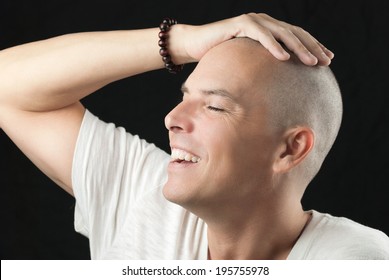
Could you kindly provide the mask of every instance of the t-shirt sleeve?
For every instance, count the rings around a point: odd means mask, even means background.
[[[140,198],[148,192],[162,185],[166,180],[166,169],[169,159],[168,154],[134,135],[127,133],[124,128],[103,122],[86,110],[80,130],[73,159],[72,178],[73,189],[76,200],[75,215],[75,230],[104,246],[108,246],[123,224],[127,213],[136,202]]]

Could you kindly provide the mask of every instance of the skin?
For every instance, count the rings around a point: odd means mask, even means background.
[[[234,37],[248,37],[260,42],[275,59],[282,61],[288,60],[290,56],[277,41],[283,42],[305,65],[329,65],[334,55],[303,29],[275,19],[267,15],[252,13],[200,26],[177,24],[169,30],[169,51],[175,64],[195,63],[204,57],[197,70],[187,81],[185,99],[167,119],[173,145],[181,145],[185,148],[191,149],[201,157],[200,168],[192,173],[175,174],[174,167],[169,167],[169,185],[165,189],[165,196],[185,206],[206,219],[210,226],[209,237],[211,258],[257,258],[271,256],[264,248],[261,255],[249,251],[249,242],[234,252],[238,239],[259,237],[248,230],[230,231],[230,225],[240,229],[254,227],[269,232],[264,227],[254,226],[261,220],[237,224],[241,213],[251,210],[258,201],[253,199],[246,205],[237,203],[231,204],[230,213],[224,220],[218,220],[220,212],[227,209],[218,207],[234,201],[231,196],[223,193],[223,188],[228,188],[229,192],[239,197],[239,201],[247,199],[254,193],[263,200],[262,207],[266,208],[264,197],[272,198],[269,178],[275,169],[282,173],[293,165],[281,161],[271,168],[263,163],[272,159],[274,149],[282,150],[282,146],[269,146],[271,136],[267,129],[258,131],[256,125],[266,128],[266,119],[261,117],[253,118],[252,112],[264,109],[261,104],[252,103],[244,94],[244,88],[228,88],[214,77],[203,84],[204,76],[208,67],[202,66],[207,60],[206,55],[210,49]],[[108,84],[141,73],[163,68],[157,41],[158,28],[151,29],[78,33],[61,36],[18,46],[0,51],[0,127],[30,160],[43,172],[67,192],[73,196],[72,175],[72,162],[78,134],[85,110],[80,100]],[[228,112],[222,113],[207,110],[199,91],[222,87],[232,93],[240,93],[239,104],[229,103]],[[268,243],[280,254],[301,229],[293,223],[281,238],[287,245]],[[191,176],[198,175],[201,188],[193,185],[184,190],[178,188],[185,174]],[[238,160],[238,152],[251,160],[240,160],[239,165],[246,168],[236,169],[237,164],[230,159]],[[254,154],[259,137],[261,147],[272,147],[260,153]],[[227,137],[217,142],[211,136],[215,131]],[[252,149],[243,149],[240,139],[243,134],[247,135],[246,145]],[[182,118],[183,107],[191,111],[190,120]],[[262,173],[255,174],[249,162],[261,167]],[[226,175],[229,171],[237,173],[230,183]],[[293,210],[295,221],[301,220],[301,212]],[[260,189],[254,190],[252,182],[263,182]],[[292,198],[288,209],[298,208]],[[194,129],[184,124],[184,120],[195,125]],[[274,225],[286,225],[276,218]],[[212,126],[208,127],[198,125],[212,122]],[[259,217],[261,213],[254,213],[249,217]],[[296,135],[305,136],[301,131],[295,131]],[[251,183],[246,179],[253,175]],[[279,202],[272,199],[273,206]],[[218,164],[223,164],[223,169],[218,168]],[[302,147],[297,140],[296,147]],[[219,66],[219,74],[224,67]],[[205,210],[211,211],[207,217]],[[224,149],[218,146],[223,143]],[[277,235],[274,240],[280,240]],[[227,235],[223,236],[223,229]]]
[[[72,161],[78,133],[85,110],[80,100],[108,84],[140,73],[163,68],[157,41],[158,27],[140,30],[75,33],[26,44],[0,51],[0,127],[31,161],[50,178],[68,193],[73,195],[71,176]],[[169,32],[169,51],[176,65],[199,61],[209,49],[234,37],[248,37],[261,42],[272,55],[281,60],[288,60],[290,56],[277,41],[281,41],[307,65],[329,65],[334,55],[313,37],[301,28],[277,20],[265,14],[252,13],[200,26],[182,25],[174,25]]]
[[[266,100],[266,88],[271,86],[274,63],[274,58],[262,47],[239,40],[233,40],[219,45],[207,53],[187,80],[183,87],[183,101],[169,113],[165,121],[172,147],[187,151],[201,159],[198,163],[180,163],[172,161],[168,168],[169,178],[164,188],[164,194],[167,199],[184,207],[202,218],[208,225],[209,256],[214,259],[285,259],[309,219],[309,215],[304,212],[300,203],[301,193],[298,178],[291,178],[290,171],[304,159],[313,146],[313,133],[306,127],[290,130],[279,130],[270,124]]]

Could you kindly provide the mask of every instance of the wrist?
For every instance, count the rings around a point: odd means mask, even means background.
[[[175,74],[179,72],[183,69],[184,64],[176,64],[174,63],[171,55],[169,49],[169,32],[172,26],[177,24],[177,20],[169,18],[165,18],[161,23],[159,26],[160,31],[158,35],[159,39],[158,44],[160,48],[159,53],[162,58],[165,68],[166,69],[171,73]]]
[[[187,51],[186,45],[187,43],[187,37],[188,31],[190,27],[189,25],[181,24],[177,24],[172,26],[169,32],[169,53],[172,57],[172,61],[177,65],[190,63],[198,61],[195,58],[191,57]]]

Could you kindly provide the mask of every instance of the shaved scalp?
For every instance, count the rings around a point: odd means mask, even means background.
[[[302,165],[304,171],[306,176],[309,181],[315,176],[336,139],[341,123],[343,111],[341,93],[338,84],[332,71],[328,66],[315,66],[315,67],[303,65],[297,58],[292,55],[292,59],[285,63],[277,63],[275,67],[275,72],[272,83],[274,86],[270,88],[268,94],[270,110],[274,124],[281,129],[286,129],[298,126],[309,126],[314,132],[315,140],[314,147],[310,154]]]
[[[258,74],[258,80],[263,79],[264,70],[272,75],[265,74],[268,80],[266,84],[262,82],[258,85],[258,89],[264,97],[269,114],[270,124],[280,131],[285,131],[289,128],[303,126],[311,128],[314,133],[314,146],[307,158],[300,164],[296,171],[300,173],[308,184],[318,172],[324,160],[336,139],[341,123],[343,111],[341,93],[338,84],[332,71],[328,66],[305,66],[295,55],[291,54],[291,58],[287,61],[282,61],[276,60],[266,51],[261,53],[260,59],[264,58],[266,61],[266,69],[259,69]],[[253,47],[265,49],[259,43],[247,38],[241,38],[233,40]]]

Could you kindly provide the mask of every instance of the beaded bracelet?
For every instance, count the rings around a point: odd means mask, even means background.
[[[168,44],[168,33],[170,29],[171,26],[178,23],[176,19],[165,18],[159,26],[160,31],[158,35],[160,39],[158,43],[160,47],[159,53],[162,57],[162,62],[163,60],[166,69],[171,73],[175,74],[182,70],[183,69],[183,65],[177,65],[173,63],[170,55],[169,54],[167,46]]]

